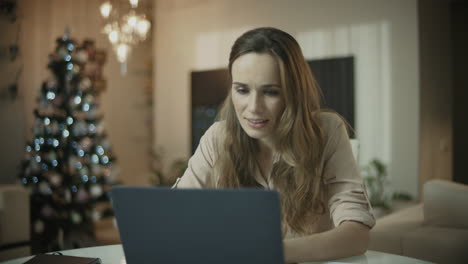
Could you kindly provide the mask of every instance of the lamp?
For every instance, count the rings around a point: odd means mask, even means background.
[[[151,22],[147,19],[145,14],[137,13],[139,2],[138,0],[130,0],[122,6],[120,0],[105,0],[100,7],[100,12],[105,21],[105,25],[103,29],[103,33],[107,34],[109,41],[112,45],[118,60],[122,65],[122,73],[126,73],[126,63],[133,46],[145,40],[151,27]]]

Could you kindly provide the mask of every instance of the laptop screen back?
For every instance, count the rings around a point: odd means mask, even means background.
[[[284,263],[280,222],[279,195],[273,191],[248,189],[214,190],[172,189],[153,187],[113,187],[111,192],[113,205],[126,258],[127,264],[156,263],[227,263],[235,263],[252,264],[264,263],[275,264]]]

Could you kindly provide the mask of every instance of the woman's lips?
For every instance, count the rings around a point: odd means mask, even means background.
[[[246,118],[247,122],[248,120],[248,125],[253,128],[257,129],[265,127],[268,123],[269,120],[265,119],[252,119]]]

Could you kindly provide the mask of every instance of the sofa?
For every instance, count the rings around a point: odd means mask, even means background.
[[[31,255],[29,244],[30,240],[30,204],[28,191],[22,185],[6,184],[2,184],[0,187],[0,261],[20,257]]]
[[[369,249],[384,252],[401,255],[437,263],[468,263],[468,185],[461,184],[443,180],[430,180],[424,184],[421,203],[380,218],[371,232]]]

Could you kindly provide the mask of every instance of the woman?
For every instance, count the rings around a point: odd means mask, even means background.
[[[369,230],[375,223],[362,180],[359,175],[349,142],[345,124],[338,115],[321,111],[319,101],[320,93],[296,40],[285,32],[272,28],[258,28],[245,33],[235,41],[230,54],[229,69],[233,84],[220,113],[220,121],[211,126],[203,137],[183,176],[174,185],[179,188],[224,188],[261,187],[276,190],[280,192],[284,235],[284,250],[286,262],[320,261],[363,254],[367,249],[369,238]]]

